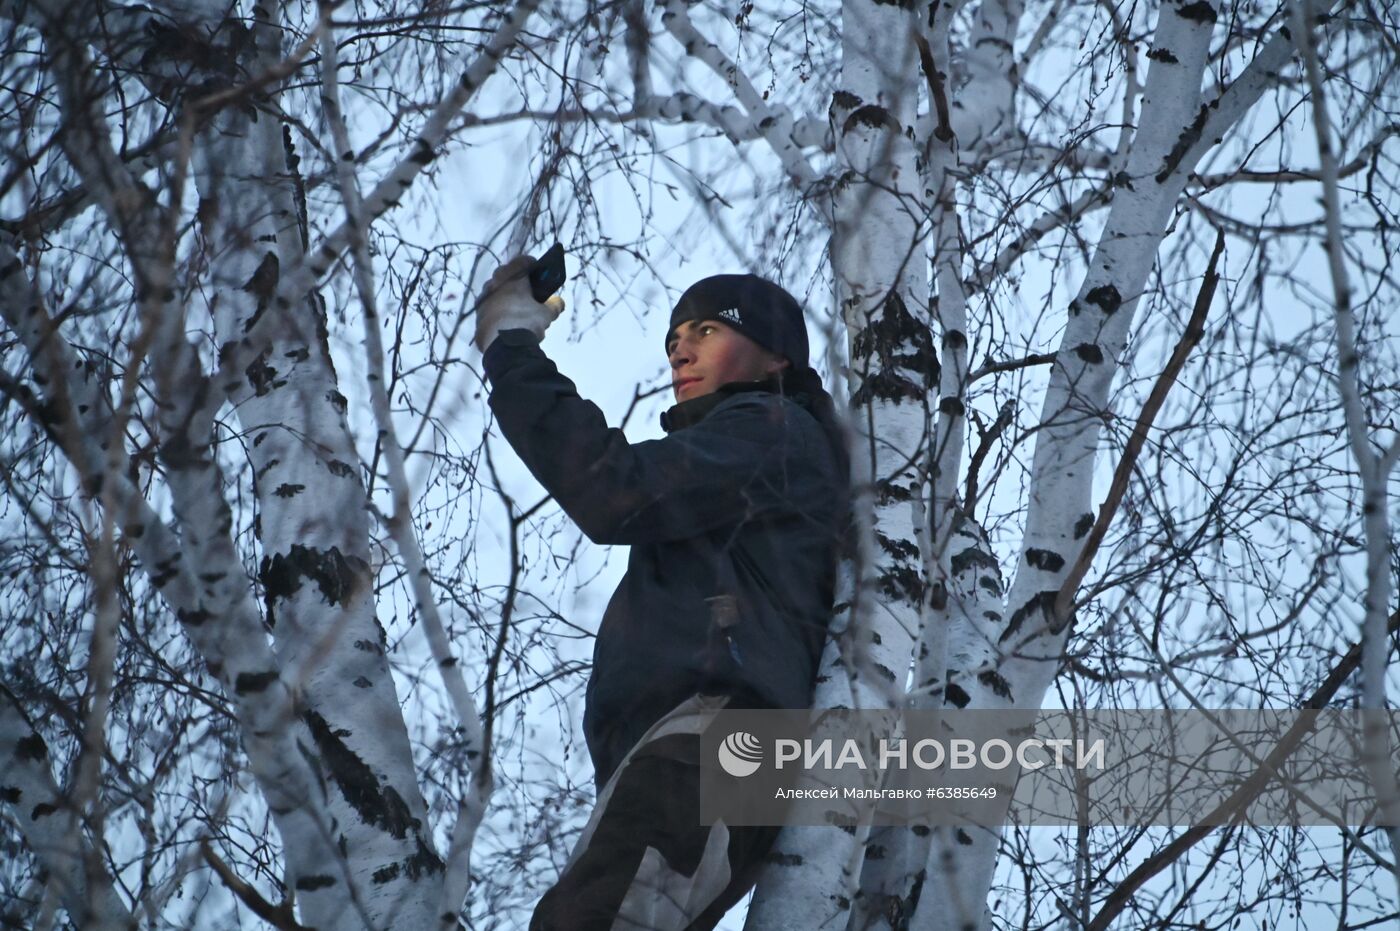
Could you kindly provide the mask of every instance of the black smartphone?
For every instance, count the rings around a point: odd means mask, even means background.
[[[565,255],[564,248],[557,242],[530,266],[528,274],[529,283],[532,295],[537,302],[542,302],[559,290],[566,278]]]

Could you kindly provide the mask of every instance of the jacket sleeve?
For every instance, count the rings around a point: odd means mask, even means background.
[[[484,366],[492,387],[489,402],[502,432],[532,473],[590,539],[598,543],[627,544],[674,540],[796,506],[793,470],[802,467],[805,439],[791,419],[803,413],[774,395],[742,392],[723,402],[700,422],[657,440],[629,443],[622,431],[608,426],[600,408],[579,396],[573,383],[563,376],[527,330],[504,331],[485,354]]]

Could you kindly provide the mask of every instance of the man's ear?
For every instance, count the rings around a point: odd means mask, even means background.
[[[790,360],[784,357],[772,355],[765,366],[765,374],[772,375],[777,373],[791,366]]]

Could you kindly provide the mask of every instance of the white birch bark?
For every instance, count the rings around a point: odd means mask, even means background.
[[[1111,383],[1168,218],[1194,162],[1257,97],[1264,84],[1250,94],[1254,65],[1210,108],[1201,106],[1201,86],[1217,9],[1206,3],[1164,4],[1153,39],[1153,62],[1146,79],[1142,107],[1126,168],[1129,184],[1118,190],[1086,279],[1071,307],[1043,406],[1031,475],[1026,532],[997,645],[999,682],[1013,708],[1038,708],[1060,662],[1072,619],[1054,616],[1053,600],[1093,521],[1091,497],[1095,449]],[[956,854],[929,862],[929,892],[959,889],[979,891],[982,899],[967,909],[950,909],[933,898],[912,924],[921,931],[961,931],[978,926],[996,862],[997,842],[995,832],[980,832]],[[1217,121],[1227,108],[1234,115],[1227,123]]]
[[[1314,5],[1303,0],[1292,0],[1290,21],[1303,61],[1308,83],[1321,168],[1328,262],[1331,281],[1337,356],[1338,385],[1350,447],[1361,482],[1361,509],[1366,555],[1366,584],[1363,602],[1361,678],[1361,709],[1367,713],[1363,725],[1362,762],[1375,792],[1380,824],[1391,844],[1391,872],[1400,893],[1400,794],[1391,749],[1386,681],[1390,647],[1387,631],[1392,591],[1388,489],[1390,475],[1400,458],[1400,431],[1380,450],[1370,433],[1363,399],[1357,336],[1342,228],[1342,209],[1338,183],[1338,154],[1313,31]]]
[[[983,533],[959,507],[962,456],[966,440],[966,394],[969,381],[966,297],[957,197],[958,167],[980,163],[1014,129],[1016,76],[1013,49],[1022,5],[989,0],[979,5],[962,63],[961,90],[955,98],[946,76],[954,72],[949,40],[952,10],[935,7],[925,27],[928,55],[922,66],[929,85],[929,99],[917,139],[924,154],[924,189],[933,206],[933,262],[941,356],[937,410],[932,419],[932,441],[927,460],[928,507],[918,518],[921,565],[931,595],[924,606],[909,707],[926,713],[941,707],[997,707],[1006,695],[993,671],[966,677],[962,671],[978,668],[991,653],[1000,616],[1002,590],[997,562]],[[852,928],[903,928],[933,901],[939,908],[980,915],[980,902],[958,887],[939,888],[940,871],[930,874],[929,862],[948,860],[968,837],[967,830],[891,827],[873,832],[862,877],[861,913],[853,917]]]
[[[98,34],[83,33],[93,22],[45,2],[25,14],[65,38],[63,51],[77,64],[63,72],[89,84],[72,88],[66,109],[79,118],[68,152],[122,239],[150,310],[163,461],[183,536],[178,544],[146,525],[156,523],[134,490],[119,479],[123,526],[163,545],[143,562],[240,708],[251,762],[283,835],[290,884],[300,900],[303,920],[319,927],[388,925],[392,918],[422,927],[440,915],[441,874],[371,599],[364,493],[321,323],[307,291],[343,250],[345,226],[305,262],[280,125],[252,106],[267,97],[266,77],[285,69],[269,5],[252,8],[253,43],[232,41],[228,8],[215,4],[187,4],[174,11],[179,26],[145,9],[112,9]],[[194,105],[213,110],[193,138],[194,177],[199,193],[221,367],[217,390],[203,374],[198,352],[184,339],[184,312],[168,300],[169,269],[160,211],[105,145],[102,116],[89,106],[100,99],[80,53],[81,41],[107,41],[116,56],[140,57],[138,73],[159,79],[166,64],[135,39],[150,29],[171,31],[212,53],[194,59],[211,64]],[[279,653],[275,660],[267,648],[249,580],[228,537],[232,525],[212,447],[212,423],[223,394],[254,434],[263,584]],[[519,4],[427,122],[414,153],[375,189],[367,209],[375,214],[393,206],[445,136],[447,124],[494,69],[536,4]],[[41,315],[27,307],[10,307],[9,322],[34,336],[33,353],[45,342]],[[74,450],[94,483],[121,470],[103,467],[79,431]],[[234,87],[237,75],[213,70],[233,54],[254,84]],[[299,724],[289,717],[298,706],[289,685],[305,698]],[[328,798],[310,798],[323,770]],[[5,257],[6,278],[20,270],[11,253]],[[289,289],[278,271],[295,269]],[[291,742],[268,755],[261,745]],[[172,61],[170,75],[189,66]]]
[[[0,685],[0,799],[10,807],[12,817],[30,849],[34,851],[74,926],[93,931],[124,931],[135,927],[134,917],[115,890],[98,854],[85,834],[82,820],[70,801],[55,782],[45,742],[9,691]]]
[[[354,171],[354,155],[339,98],[338,61],[334,32],[328,27],[322,34],[322,100],[336,158],[337,177],[351,232],[352,273],[364,316],[365,348],[371,398],[380,444],[386,459],[393,509],[386,522],[404,563],[436,666],[453,707],[473,771],[468,796],[460,802],[436,912],[441,927],[454,928],[469,884],[470,851],[492,793],[490,747],[486,745],[476,704],[466,684],[438,610],[431,580],[412,520],[410,491],[403,453],[394,424],[384,373],[384,359],[373,267],[367,235],[369,223]]]
[[[281,269],[301,265],[303,252],[282,128],[278,122],[247,107],[228,107],[213,116],[195,139],[193,175],[200,198],[216,344],[221,347],[222,390],[250,434],[262,556],[258,576],[283,675],[302,695],[302,715],[326,779],[333,844],[342,851],[343,867],[298,877],[299,894],[314,893],[341,901],[340,922],[358,921],[357,908],[377,928],[399,920],[424,928],[436,920],[443,864],[435,851],[374,604],[365,491],[316,300],[278,298]],[[254,6],[252,38],[244,53],[248,73],[257,73],[279,60],[278,29],[267,6]],[[227,360],[235,354],[250,359],[232,379]],[[267,318],[255,339],[245,336],[259,317]]]
[[[102,116],[96,109],[100,89],[81,44],[86,38],[54,9],[43,8],[42,13],[72,131],[65,136],[65,151],[120,235],[134,270],[144,320],[134,358],[128,361],[128,383],[140,369],[145,345],[154,352],[161,454],[183,534],[174,554],[143,562],[156,587],[162,590],[176,572],[197,575],[185,597],[174,602],[178,616],[213,672],[222,678],[235,697],[268,693],[244,704],[245,747],[284,838],[290,883],[304,888],[303,913],[326,928],[334,917],[355,913],[348,896],[327,894],[324,883],[307,888],[307,877],[334,875],[339,861],[318,787],[320,776],[303,760],[303,749],[313,746],[300,729],[288,726],[295,700],[278,675],[279,664],[270,656],[251,596],[251,585],[229,537],[232,520],[222,494],[223,482],[211,455],[211,428],[216,405],[193,348],[185,341],[182,309],[171,300],[166,224],[148,191],[129,176],[110,148]],[[92,422],[79,432],[75,417],[67,420],[83,445],[89,432],[101,442],[102,452],[77,463],[109,507],[126,497],[122,509],[136,506],[134,489],[116,489],[124,457],[120,429],[96,417],[110,412],[92,384],[79,387],[74,410]],[[32,299],[6,316],[25,341],[36,366],[63,384],[76,369],[53,361],[63,358],[61,341],[41,307],[34,285],[28,285]],[[154,536],[149,516],[139,524],[123,523],[127,535]],[[18,275],[18,259],[6,271]],[[86,374],[78,367],[76,379],[86,381]]]
[[[921,241],[926,232],[927,206],[909,135],[917,118],[919,81],[917,46],[910,40],[919,26],[912,10],[864,0],[843,4],[842,75],[830,109],[839,169],[834,197],[831,254],[838,302],[850,339],[853,452],[852,467],[857,519],[870,529],[871,551],[858,563],[864,574],[853,582],[843,650],[827,649],[814,699],[818,707],[894,707],[902,698],[926,592],[918,562],[917,525],[923,491],[923,457],[927,454],[928,394],[939,376],[928,317],[927,265]],[[773,864],[765,872],[751,905],[747,927],[758,929],[806,929],[846,924],[864,855],[862,836],[835,828],[789,828],[779,837]]]
[[[113,502],[117,525],[145,571],[232,702],[239,722],[249,765],[281,834],[290,879],[324,870],[339,860],[329,838],[320,773],[307,761],[312,742],[294,715],[296,697],[282,679],[251,597],[251,585],[238,560],[229,561],[190,534],[178,538],[153,511],[128,477],[124,452],[110,469],[111,453],[102,448],[111,409],[97,372],[74,355],[45,309],[40,292],[24,275],[21,262],[8,244],[0,243],[0,314],[26,347],[37,382],[44,390],[41,419],[77,469],[89,494],[102,492]],[[211,503],[204,530],[206,542],[228,532],[228,516]],[[341,914],[345,900],[313,895],[301,899],[308,921],[318,916],[318,899],[324,898],[326,913]]]

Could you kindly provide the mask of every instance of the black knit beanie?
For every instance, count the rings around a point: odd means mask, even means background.
[[[672,312],[666,340],[668,346],[678,325],[690,321],[719,320],[764,348],[789,360],[795,370],[808,368],[809,343],[802,308],[795,298],[778,285],[756,275],[714,275],[698,281],[684,292]]]

